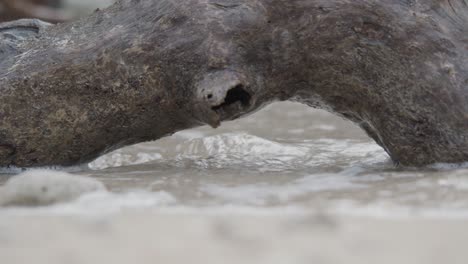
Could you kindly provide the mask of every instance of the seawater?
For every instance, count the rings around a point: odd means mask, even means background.
[[[387,263],[391,264],[466,263],[468,236],[468,171],[465,165],[438,165],[422,169],[396,168],[383,150],[352,124],[328,113],[292,103],[277,103],[245,119],[227,123],[215,130],[206,127],[180,132],[171,137],[122,149],[101,157],[85,167],[36,169],[27,171],[11,171],[0,175],[0,262],[11,264],[111,263],[115,264],[192,263],[222,264],[238,263],[273,264],[296,263]]]
[[[180,132],[170,137],[121,149],[99,158],[87,166],[68,169],[31,170],[14,178],[21,171],[17,170],[1,175],[0,203],[5,205],[0,213],[43,214],[52,213],[77,214],[113,212],[128,208],[136,208],[159,211],[199,210],[204,212],[234,210],[261,211],[291,209],[295,212],[325,212],[338,214],[383,217],[419,216],[468,218],[468,170],[463,166],[437,165],[420,169],[395,167],[386,153],[360,130],[351,123],[328,113],[294,103],[276,103],[245,119],[226,123],[219,129],[215,130],[207,127]]]

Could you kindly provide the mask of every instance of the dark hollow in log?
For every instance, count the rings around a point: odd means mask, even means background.
[[[273,101],[292,100],[329,111],[351,120],[364,129],[398,163],[408,166],[421,166],[438,162],[456,163],[468,161],[468,6],[466,0],[354,0],[123,0],[107,9],[75,22],[52,26],[33,20],[26,20],[0,25],[0,166],[18,166],[69,165],[88,162],[102,154],[130,144],[157,139],[181,130],[205,124],[217,127],[222,121],[238,118]]]

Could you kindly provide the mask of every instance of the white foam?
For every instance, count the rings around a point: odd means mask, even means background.
[[[18,167],[14,166],[4,167],[0,167],[0,174],[17,174],[22,173],[28,171],[41,170],[60,171],[72,173],[75,172],[80,172],[85,170],[89,168],[87,164],[84,164],[80,165],[63,167],[65,166],[45,166],[41,167],[23,168]]]
[[[128,154],[123,150],[119,150],[103,156],[88,164],[89,168],[93,170],[98,170],[107,168],[112,167],[118,167],[122,166],[143,164],[152,161],[158,160],[162,158],[162,155],[159,153],[148,153],[140,152],[136,154]]]
[[[216,185],[213,184],[202,186],[201,191],[218,199],[231,203],[245,205],[264,205],[271,201],[278,202],[283,204],[289,202],[294,199],[311,193],[324,191],[358,189],[367,187],[362,183],[354,183],[351,176],[346,174],[317,174],[304,177],[287,184],[279,185],[273,185],[265,183],[261,184],[244,185],[232,187]]]
[[[56,171],[41,169],[43,170],[29,170],[19,175],[13,177],[8,180],[5,185],[0,188],[0,205],[4,206],[19,205],[27,205],[29,206],[44,205],[67,202],[77,198],[86,193],[101,191],[106,189],[102,183],[95,179],[81,176],[72,175],[65,172]]]
[[[453,188],[457,190],[468,190],[468,170],[458,170],[460,171],[452,172],[454,173],[438,180],[437,182],[440,186]]]
[[[103,190],[100,191],[83,194],[75,199],[66,203],[53,204],[49,206],[45,206],[32,208],[20,207],[11,207],[3,209],[3,213],[17,215],[87,215],[98,216],[122,212],[125,210],[147,210],[151,209],[156,210],[165,208],[171,205],[176,205],[177,199],[169,193],[163,191],[159,192],[149,192],[140,190],[121,193],[114,193]]]
[[[344,216],[367,217],[381,219],[408,219],[412,218],[441,219],[468,219],[468,208],[433,207],[419,207],[399,205],[387,202],[381,202],[377,201],[369,204],[360,204],[350,200],[344,200],[342,201],[338,201],[334,203],[326,210],[328,214]]]
[[[280,143],[244,133],[228,133],[219,135],[192,140],[188,142],[178,146],[178,148],[183,156],[210,156],[227,155],[257,157],[261,155],[261,157],[270,156],[302,156],[307,155],[309,151],[307,147],[296,145]]]
[[[468,168],[468,162],[463,162],[465,163],[437,163],[429,165],[426,167],[440,170],[450,170],[459,169]]]

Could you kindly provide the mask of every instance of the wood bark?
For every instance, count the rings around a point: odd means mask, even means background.
[[[99,11],[79,21],[53,26],[30,20],[0,25],[0,165],[25,167],[49,165],[71,165],[87,162],[106,152],[134,143],[157,139],[180,130],[206,124],[216,127],[223,121],[238,118],[274,101],[293,100],[333,112],[354,122],[387,151],[395,163],[407,166],[421,166],[438,162],[457,163],[468,161],[468,5],[466,0],[245,0],[122,0],[106,10]]]

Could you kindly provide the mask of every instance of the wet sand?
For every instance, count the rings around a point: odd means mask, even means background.
[[[393,263],[427,263],[465,263],[468,256],[465,245],[468,240],[468,221],[463,219],[379,219],[363,217],[312,215],[285,215],[280,212],[262,214],[242,213],[168,213],[124,212],[112,216],[100,217],[45,216],[31,218],[22,216],[0,217],[0,254],[2,263],[35,263],[39,264],[86,263],[266,263]]]

